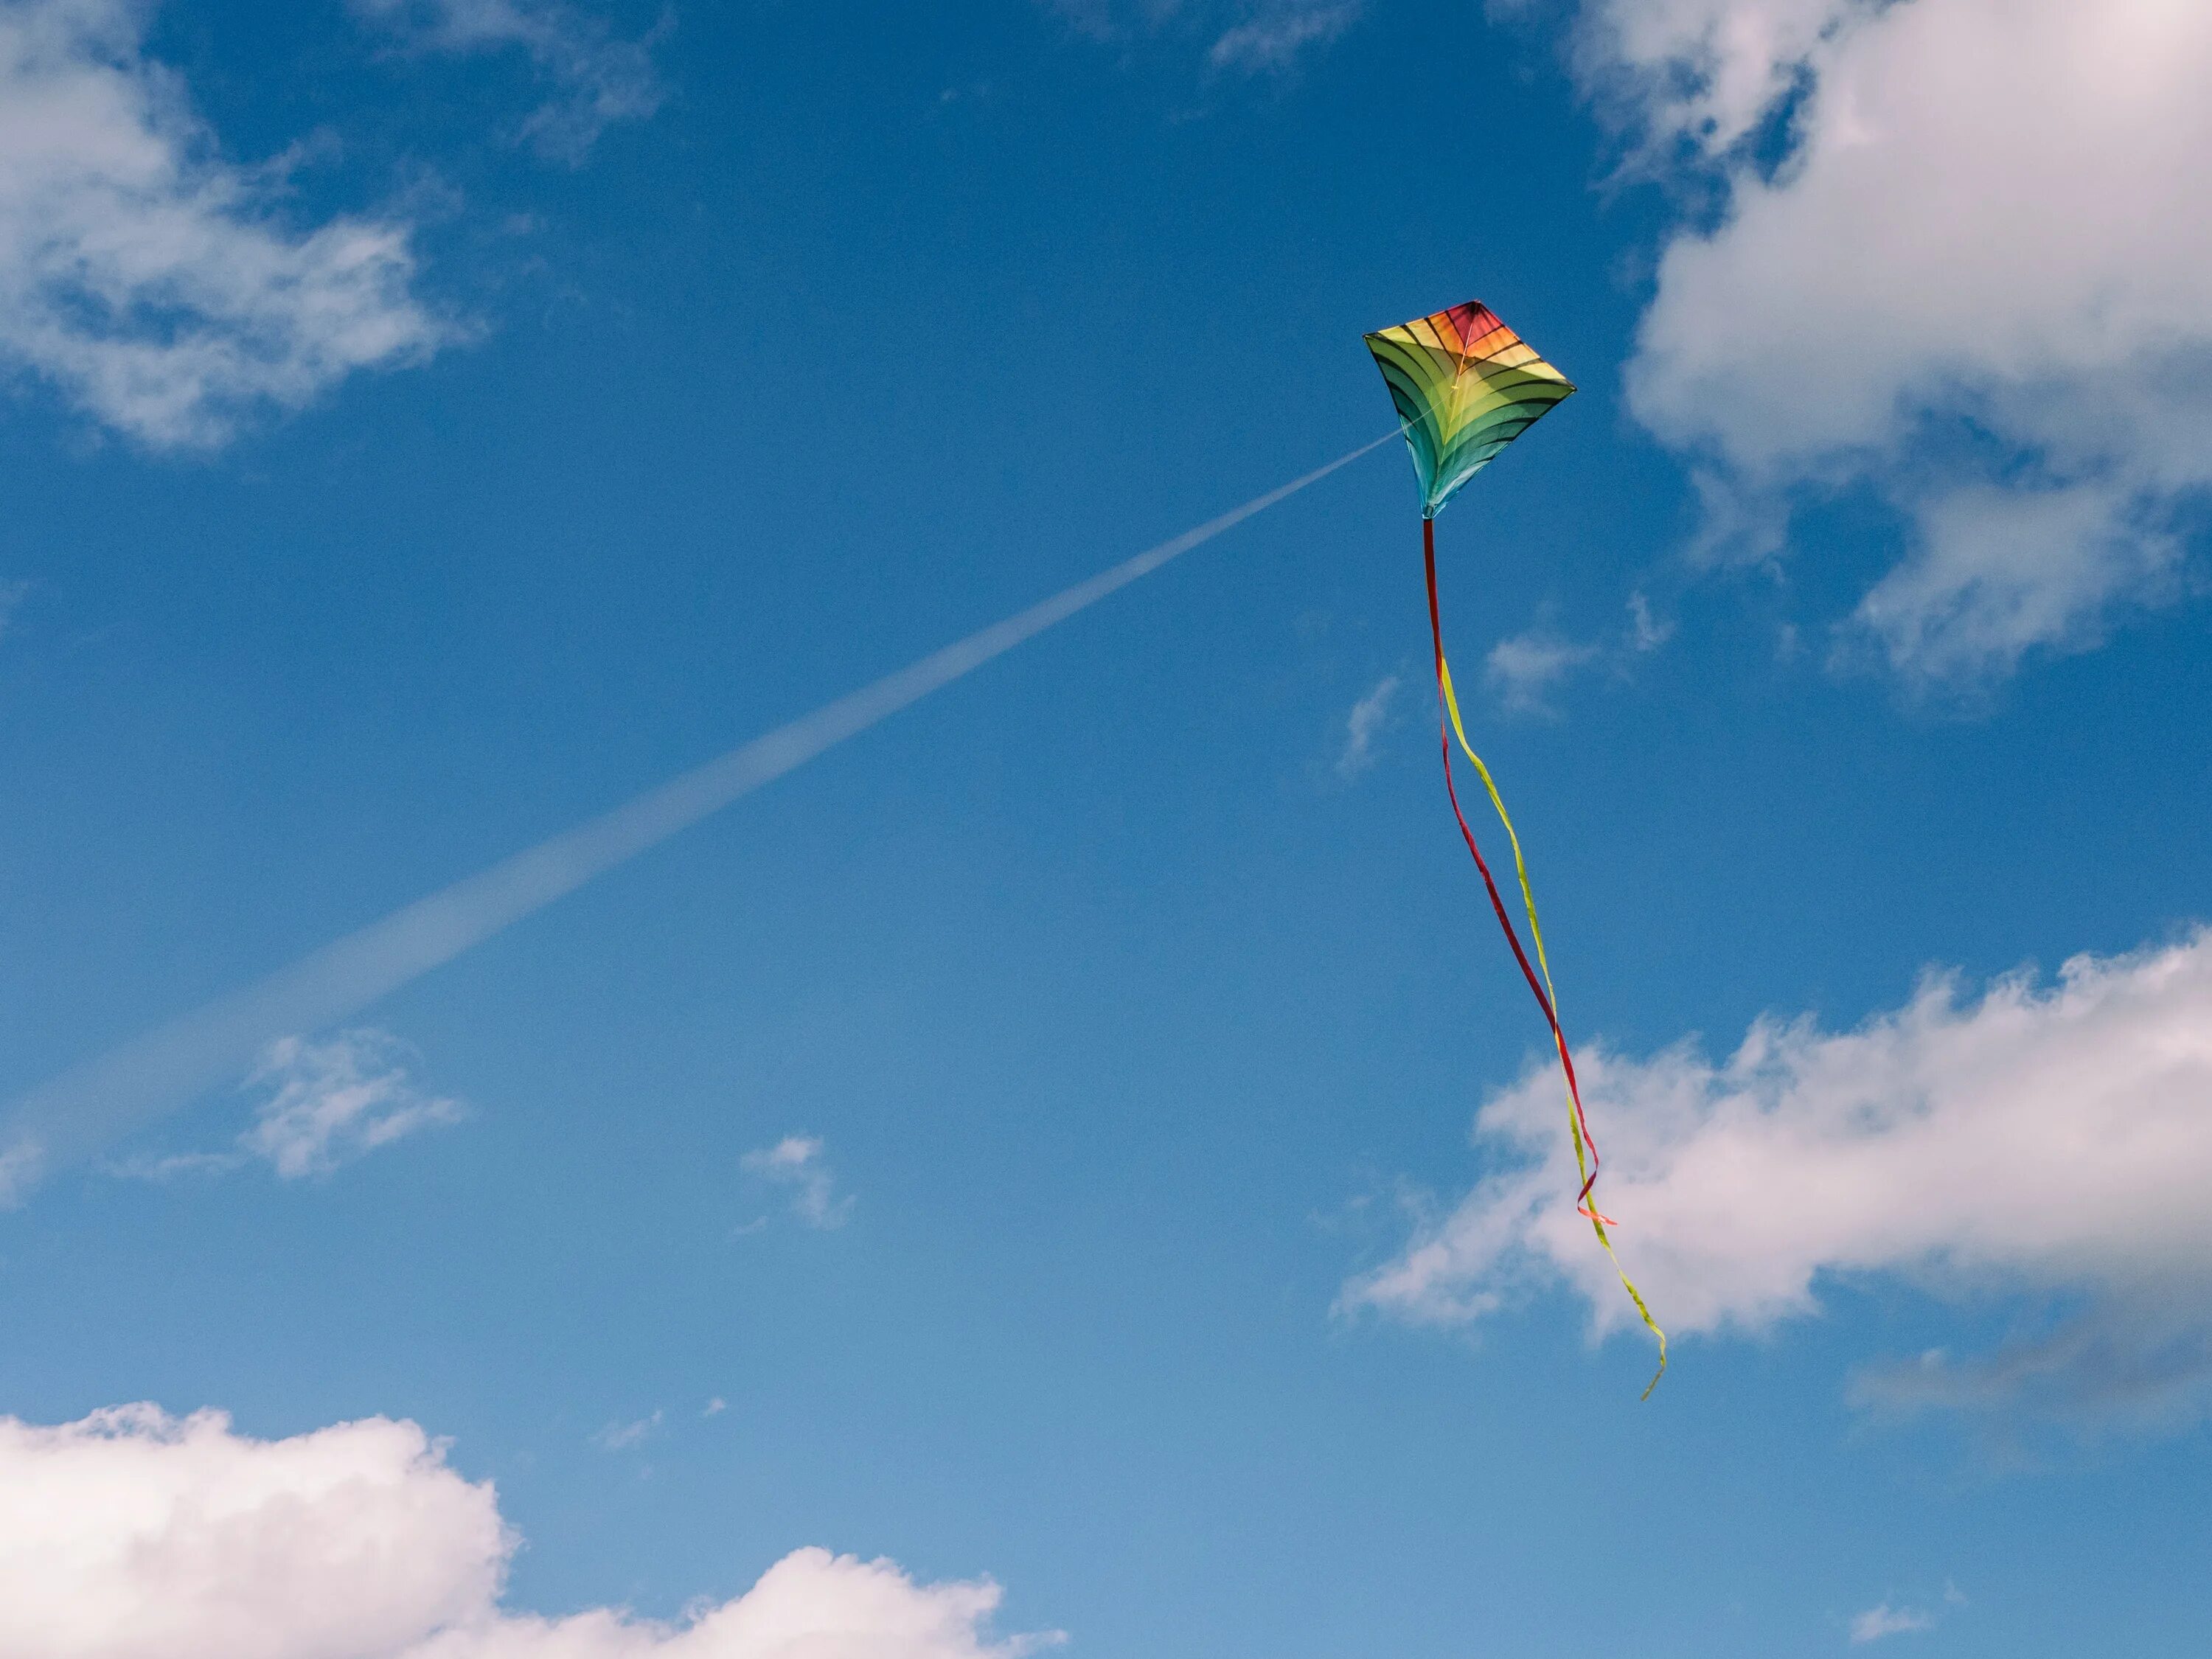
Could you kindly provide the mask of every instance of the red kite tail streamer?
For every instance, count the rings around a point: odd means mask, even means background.
[[[1577,1194],[1577,1213],[1588,1218],[1641,1318],[1659,1344],[1659,1365],[1642,1396],[1647,1400],[1667,1369],[1667,1338],[1619,1261],[1607,1229],[1619,1224],[1596,1209],[1592,1194],[1600,1169],[1599,1152],[1587,1121],[1571,1053],[1557,1014],[1557,1001],[1531,886],[1517,835],[1489,769],[1467,738],[1442,641],[1436,569],[1433,516],[1423,519],[1425,571],[1439,707],[1440,743],[1448,794],[1462,836],[1480,873],[1498,921],[1553,1038],[1568,1096],[1570,1131],[1581,1186]],[[1495,880],[1458,803],[1452,768],[1453,738],[1476,770],[1507,833],[1538,961],[1532,968]]]

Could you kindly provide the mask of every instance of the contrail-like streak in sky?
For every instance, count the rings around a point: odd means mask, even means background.
[[[268,1042],[344,1018],[601,874],[1400,435],[1396,430],[691,770],[615,809],[402,908],[242,988],[145,1033],[21,1096],[7,1111],[0,1133],[0,1205],[14,1204],[46,1174],[90,1157],[210,1088],[243,1075]]]

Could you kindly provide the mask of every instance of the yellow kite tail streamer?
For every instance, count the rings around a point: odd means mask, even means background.
[[[1479,775],[1508,836],[1543,982],[1540,995],[1559,1059],[1568,1097],[1570,1130],[1580,1183],[1577,1212],[1589,1218],[1622,1285],[1659,1346],[1659,1366],[1641,1396],[1647,1400],[1663,1376],[1668,1364],[1668,1338],[1619,1260],[1607,1228],[1614,1223],[1597,1210],[1593,1192],[1597,1173],[1597,1148],[1588,1127],[1572,1062],[1558,1016],[1558,1002],[1532,889],[1518,836],[1489,769],[1467,738],[1442,640],[1434,568],[1433,520],[1425,520],[1425,552],[1438,691],[1454,737]],[[1462,819],[1461,826],[1487,884],[1490,875]],[[1518,957],[1522,953],[1501,908],[1498,914]],[[1445,756],[1449,788],[1449,744],[1446,744]]]

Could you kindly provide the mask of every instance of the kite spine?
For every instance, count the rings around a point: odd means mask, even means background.
[[[1439,704],[1440,744],[1448,794],[1461,833],[1480,873],[1499,924],[1553,1036],[1568,1096],[1570,1130],[1581,1188],[1577,1194],[1577,1213],[1588,1218],[1641,1318],[1659,1344],[1659,1366],[1641,1397],[1648,1399],[1668,1368],[1668,1338],[1620,1263],[1607,1229],[1617,1224],[1597,1211],[1592,1194],[1600,1166],[1597,1146],[1588,1124],[1571,1058],[1557,1012],[1557,1000],[1532,890],[1517,835],[1489,769],[1467,739],[1442,641],[1436,570],[1433,517],[1423,519],[1425,574]],[[1459,805],[1452,771],[1451,751],[1454,737],[1477,772],[1507,833],[1541,975],[1530,964],[1491,872]]]

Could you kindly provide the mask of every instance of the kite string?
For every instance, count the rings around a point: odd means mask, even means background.
[[[1619,1260],[1607,1228],[1619,1224],[1598,1212],[1590,1195],[1599,1171],[1598,1150],[1588,1124],[1571,1058],[1557,1013],[1557,1000],[1531,888],[1517,835],[1488,769],[1467,739],[1443,646],[1435,565],[1433,519],[1424,515],[1425,571],[1440,712],[1440,742],[1447,791],[1459,829],[1479,871],[1499,924],[1553,1037],[1568,1094],[1570,1133],[1582,1186],[1577,1196],[1577,1213],[1589,1218],[1623,1286],[1659,1346],[1659,1364],[1642,1396],[1647,1400],[1667,1369],[1668,1338]],[[1450,759],[1454,736],[1478,772],[1510,837],[1519,883],[1541,969],[1541,984],[1530,965],[1495,882],[1457,800]]]

